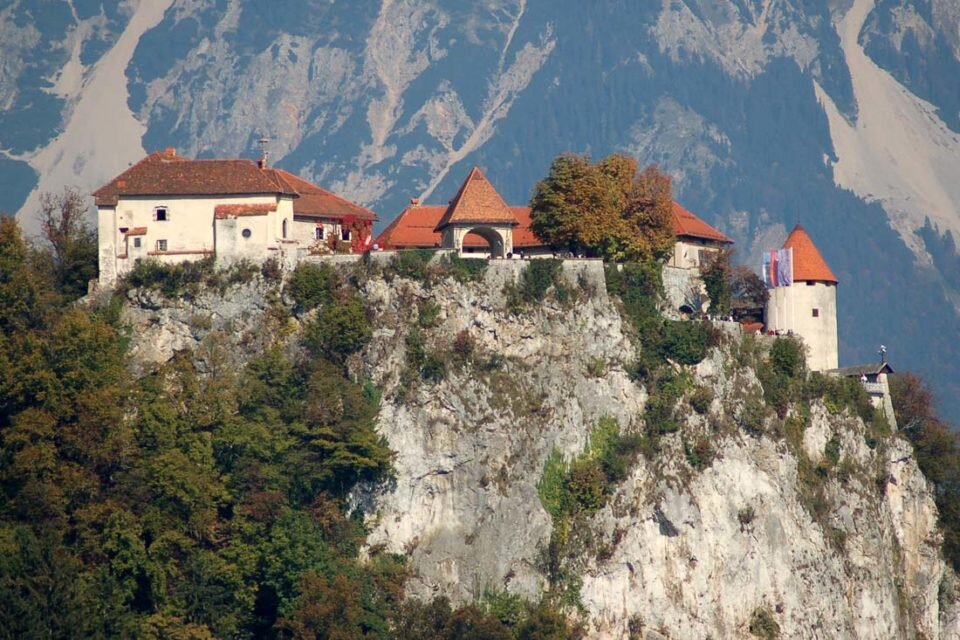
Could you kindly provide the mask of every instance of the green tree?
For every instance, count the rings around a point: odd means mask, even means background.
[[[39,323],[42,310],[39,306],[41,292],[36,274],[29,268],[28,257],[29,249],[22,236],[19,226],[13,217],[0,217],[0,331],[6,334],[34,327]]]
[[[297,266],[290,281],[289,290],[297,306],[304,311],[308,311],[321,305],[331,302],[337,285],[337,275],[329,265],[302,264]]]
[[[709,311],[715,315],[725,315],[730,312],[731,304],[730,269],[730,251],[722,250],[710,256],[700,268],[700,272],[710,303]]]
[[[323,306],[316,320],[306,328],[305,343],[312,352],[335,362],[341,363],[351,354],[361,350],[369,341],[372,335],[372,331],[362,299],[356,294],[348,293],[331,303]]]

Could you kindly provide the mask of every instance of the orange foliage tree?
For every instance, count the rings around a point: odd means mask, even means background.
[[[643,261],[667,257],[672,243],[671,209],[672,205],[671,179],[654,165],[640,171],[634,158],[619,154],[612,155],[592,164],[587,156],[563,153],[552,162],[548,176],[537,184],[531,204],[534,233],[542,240],[554,247],[614,261]]]

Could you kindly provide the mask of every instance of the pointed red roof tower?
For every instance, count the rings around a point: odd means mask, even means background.
[[[793,249],[793,269],[795,281],[821,282],[838,284],[838,280],[808,234],[801,225],[797,224],[784,243],[783,248]]]
[[[508,206],[494,187],[478,167],[473,167],[454,199],[450,203],[434,231],[441,231],[446,227],[453,224],[479,224],[516,226],[518,222]]]

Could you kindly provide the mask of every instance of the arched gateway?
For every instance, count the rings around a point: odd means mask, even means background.
[[[490,244],[491,258],[502,258],[513,252],[513,229],[518,223],[516,218],[497,191],[478,168],[474,167],[434,230],[441,233],[443,248],[456,250],[462,252],[465,236],[472,233],[482,237]]]

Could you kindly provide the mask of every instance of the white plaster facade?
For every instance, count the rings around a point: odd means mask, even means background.
[[[285,268],[294,265],[301,256],[318,252],[364,250],[369,247],[369,234],[375,214],[287,171],[267,167],[265,162],[239,159],[190,160],[176,156],[174,148],[151,154],[95,192],[98,214],[100,284],[110,286],[132,269],[138,260],[151,259],[164,263],[177,263],[215,256],[219,266],[243,260],[259,263],[274,258]]]
[[[673,252],[667,264],[667,266],[684,269],[697,269],[706,262],[707,256],[716,256],[725,245],[711,240],[683,237],[676,240]]]
[[[311,218],[294,216],[292,198],[270,194],[231,197],[215,196],[141,196],[121,197],[115,206],[98,206],[99,253],[100,283],[109,285],[130,271],[138,260],[149,258],[168,264],[196,260],[215,254],[218,263],[226,264],[243,259],[260,262],[314,242],[317,224],[325,226],[325,235],[339,231],[339,226],[328,221],[326,225]],[[215,208],[223,205],[266,205],[273,209],[262,213],[215,216]]]
[[[807,348],[807,365],[811,371],[821,371],[838,368],[838,337],[837,322],[836,283],[816,281],[796,281],[791,285],[769,289],[770,296],[766,309],[766,322],[768,330],[794,333],[802,338]]]

